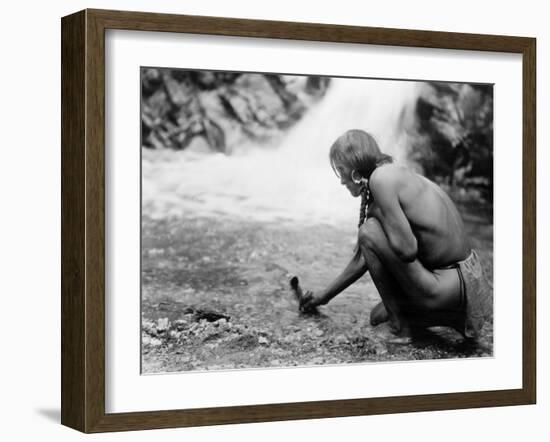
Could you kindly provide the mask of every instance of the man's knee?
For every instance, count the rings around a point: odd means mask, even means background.
[[[376,218],[372,217],[364,222],[359,229],[358,236],[358,241],[361,246],[371,250],[376,250],[381,247],[386,239],[384,232],[380,223]]]

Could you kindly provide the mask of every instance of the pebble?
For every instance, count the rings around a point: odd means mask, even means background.
[[[157,332],[155,323],[151,321],[144,320],[141,324],[141,328],[146,332],[150,334],[156,334]]]
[[[161,345],[162,343],[162,341],[156,338],[152,338],[148,336],[144,336],[142,339],[142,344],[145,346],[157,347]]]
[[[338,344],[344,344],[348,343],[348,340],[346,336],[342,335],[338,335],[335,339],[335,343]]]
[[[388,353],[387,349],[384,345],[380,344],[375,344],[374,349],[375,354],[380,355],[384,355]]]
[[[157,324],[156,328],[157,332],[161,333],[167,330],[168,329],[170,324],[168,318],[159,318],[157,322]]]

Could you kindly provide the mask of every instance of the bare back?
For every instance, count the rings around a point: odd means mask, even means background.
[[[409,224],[417,243],[417,257],[422,264],[428,268],[440,268],[456,262],[465,259],[470,250],[463,223],[459,213],[455,205],[446,193],[435,183],[407,168],[394,164],[389,164],[377,168],[371,176],[371,190],[373,194],[373,202],[369,210],[369,216],[374,216],[383,224],[376,193],[372,188],[389,188],[396,189],[398,202]]]

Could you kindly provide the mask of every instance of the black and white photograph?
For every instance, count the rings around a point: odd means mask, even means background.
[[[93,442],[122,441],[280,442],[288,439],[321,442],[348,439],[447,442],[545,439],[550,411],[550,384],[542,374],[550,371],[550,299],[543,294],[550,291],[550,199],[545,197],[550,185],[550,82],[550,29],[543,2],[464,1],[443,7],[441,1],[318,2],[234,0],[24,1],[5,3],[3,24],[2,115],[3,262],[4,328],[1,440],[82,441],[93,434]]]
[[[223,370],[296,367],[493,357],[493,84],[414,79],[359,78],[277,73],[212,71],[175,67],[141,67],[141,156],[141,373],[151,374]]]

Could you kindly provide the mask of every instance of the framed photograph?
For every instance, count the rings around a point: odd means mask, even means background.
[[[536,275],[535,38],[98,10],[87,10],[62,18],[62,423],[85,433],[529,404],[536,401],[535,288]]]

